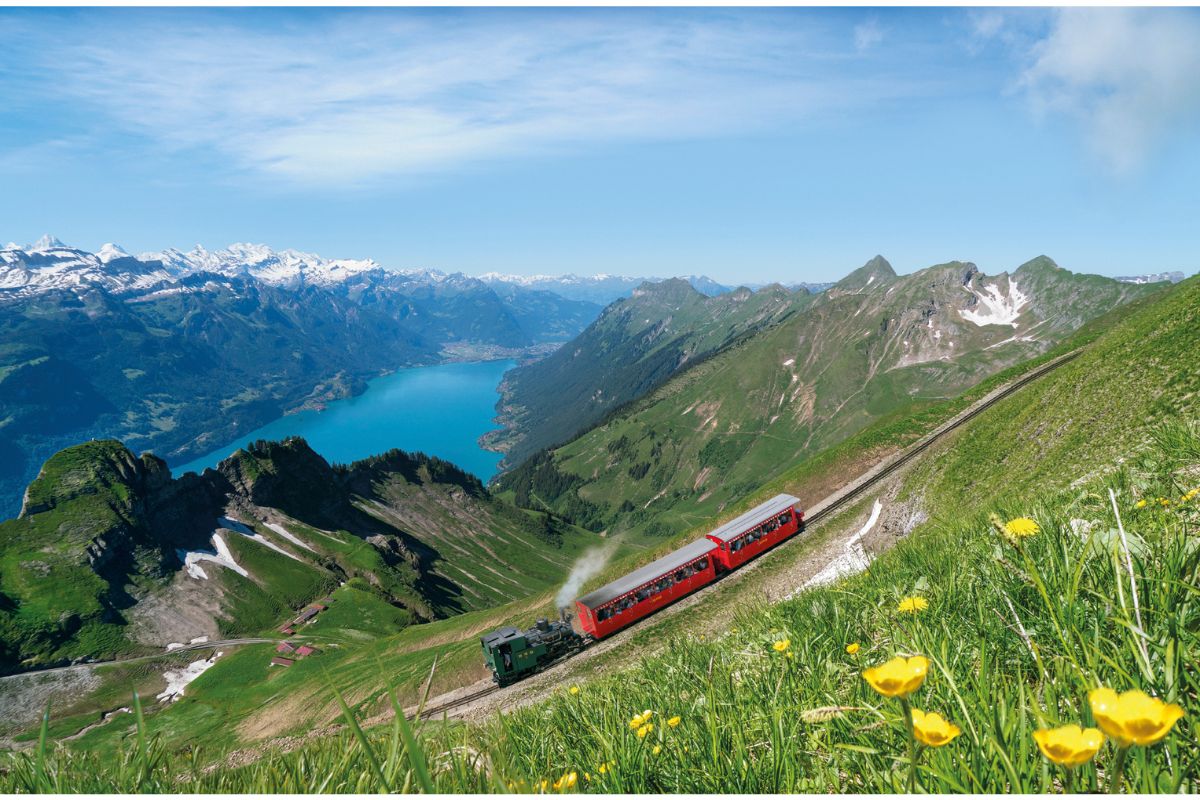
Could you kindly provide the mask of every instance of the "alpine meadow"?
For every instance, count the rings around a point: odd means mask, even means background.
[[[1196,275],[1200,16],[1194,8],[384,8],[1,8],[0,97],[0,208],[13,240],[0,254],[0,694],[1,793],[990,794],[1174,794],[1200,790],[1200,275]]]

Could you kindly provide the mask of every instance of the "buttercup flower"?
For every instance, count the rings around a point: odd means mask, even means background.
[[[667,725],[672,728],[677,727],[681,722],[681,716],[673,716],[667,720]]]
[[[579,686],[571,686],[568,692],[572,695],[575,695],[579,694],[580,690]]]
[[[577,783],[578,776],[576,772],[572,772],[566,773],[556,781],[554,782],[553,787],[555,790],[560,792],[569,790],[575,787]]]
[[[652,750],[652,754],[655,755],[661,754],[660,753],[662,749],[661,745],[655,745]]]
[[[858,653],[860,649],[860,644],[857,642],[846,644],[845,651],[848,654],[853,655]]]
[[[790,640],[785,638],[774,642],[772,646],[775,651],[781,653],[786,652],[790,647]]]
[[[1011,536],[1018,540],[1030,537],[1039,533],[1041,529],[1037,522],[1030,518],[1026,517],[1018,517],[1007,522],[1004,526],[1006,532]]]
[[[916,596],[910,596],[903,599],[898,603],[897,610],[902,613],[910,613],[915,614],[928,608],[928,601],[924,597]]]
[[[1165,703],[1160,699],[1151,697],[1139,690],[1126,691],[1118,695],[1113,689],[1099,688],[1088,694],[1093,715],[1102,731],[1124,748],[1134,744],[1145,746],[1156,743],[1167,735],[1175,724],[1185,713],[1179,705]]]
[[[883,664],[869,668],[862,673],[863,677],[875,691],[887,697],[905,697],[920,687],[925,678],[929,662],[927,658],[918,655],[909,658],[897,657]]]
[[[926,713],[914,707],[911,711],[914,737],[921,743],[931,747],[939,747],[948,743],[961,733],[960,728],[946,720],[937,713]]]
[[[644,738],[653,731],[654,725],[651,723],[647,723],[639,727],[637,731],[637,736],[640,738]]]
[[[1059,728],[1038,730],[1033,733],[1033,737],[1044,756],[1054,763],[1066,767],[1075,767],[1083,764],[1092,759],[1106,740],[1100,730],[1093,728],[1082,729],[1079,725],[1071,724]]]
[[[1135,508],[1139,509],[1143,509],[1148,505],[1148,501],[1145,498],[1138,500],[1136,504],[1135,503]]]
[[[644,720],[642,714],[638,714],[631,718],[629,723],[629,727],[635,730],[639,728],[644,724]]]
[[[609,771],[610,767],[609,762],[604,762],[599,765],[598,770],[598,774],[605,774]]]

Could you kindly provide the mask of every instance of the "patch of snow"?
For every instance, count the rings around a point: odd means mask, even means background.
[[[166,647],[166,651],[170,652],[177,649],[185,647],[184,643],[171,642]]]
[[[1028,303],[1030,298],[1020,291],[1015,280],[1009,279],[1007,296],[996,284],[988,285],[985,292],[981,294],[967,287],[962,288],[973,295],[979,300],[976,309],[958,311],[962,318],[981,327],[988,325],[1008,325],[1017,328],[1017,320],[1022,310]]]
[[[200,644],[208,642],[209,639],[207,635],[197,637],[190,640],[189,644]]]
[[[267,538],[253,531],[240,521],[226,517],[218,517],[218,523],[221,528],[230,530],[267,547],[272,550],[295,560],[300,561],[299,557],[285,550]]]
[[[298,537],[288,531],[282,526],[278,524],[269,522],[264,524],[270,529],[286,539],[303,548],[313,551],[313,548]]]
[[[794,358],[790,358],[782,363],[785,366],[790,366],[794,365],[795,361],[795,359]]]
[[[842,578],[864,571],[869,565],[871,561],[861,544],[862,538],[873,529],[882,511],[882,503],[876,500],[869,518],[865,525],[846,543],[844,552],[835,558],[823,569],[807,581],[801,588],[784,599],[789,599],[799,592],[807,589],[832,583]]]
[[[211,539],[213,551],[192,551],[176,550],[177,554],[183,562],[188,575],[194,578],[207,580],[208,576],[199,563],[206,561],[217,564],[231,570],[244,577],[249,577],[249,573],[235,562],[232,554],[220,533],[214,533]]]
[[[214,664],[223,653],[218,651],[209,658],[196,661],[180,669],[164,671],[164,677],[167,682],[166,688],[155,697],[159,700],[166,702],[173,702],[183,696],[186,686],[193,681]]]
[[[869,286],[870,285],[874,282],[876,276],[872,275],[868,278],[867,284],[866,282],[865,286]]]

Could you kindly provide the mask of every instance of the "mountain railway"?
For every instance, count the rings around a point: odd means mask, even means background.
[[[832,515],[905,465],[938,441],[998,402],[1081,354],[1080,348],[1053,358],[988,394],[905,449],[876,465],[850,484],[821,501],[805,515],[797,498],[781,494],[711,531],[705,536],[576,600],[580,635],[565,614],[554,623],[543,619],[526,631],[506,626],[481,638],[481,648],[495,685],[421,713],[422,719],[474,701],[516,681],[544,670],[685,597],[705,590],[721,577]]]

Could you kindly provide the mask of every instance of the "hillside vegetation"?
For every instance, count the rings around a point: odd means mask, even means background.
[[[1132,306],[1105,331],[1093,331],[1078,358],[993,406],[921,456],[900,480],[896,499],[922,508],[929,518],[861,573],[770,607],[742,600],[740,618],[716,631],[697,631],[677,616],[669,626],[646,622],[663,644],[647,657],[627,648],[569,690],[566,684],[544,703],[479,723],[422,726],[414,742],[401,722],[316,740],[296,752],[268,755],[243,768],[205,771],[203,756],[186,761],[135,724],[123,760],[69,750],[11,755],[0,785],[8,789],[74,790],[94,788],[230,791],[364,791],[425,788],[444,791],[813,792],[1043,792],[1119,788],[1146,793],[1200,789],[1200,762],[1194,749],[1200,688],[1193,665],[1200,654],[1200,547],[1200,424],[1194,412],[1200,377],[1194,354],[1200,346],[1200,278]],[[1137,690],[1181,707],[1182,718],[1162,721],[1160,742],[1120,749],[1112,738],[1070,773],[1041,756],[1033,732],[1068,724],[1113,726],[1094,713],[1089,693],[1099,688]],[[957,732],[950,741],[909,750],[903,704],[878,694],[860,674],[896,656],[928,658],[928,669],[912,692],[911,707],[946,717]],[[333,671],[323,680],[311,675],[310,691],[336,707],[338,691],[366,713],[358,673]],[[410,693],[423,679],[414,671],[381,670],[370,696],[387,705],[387,676],[397,676],[396,690]],[[393,663],[398,642],[383,640],[372,647],[381,665]]]
[[[351,579],[360,578],[381,603],[393,605],[397,627],[503,603],[558,583],[580,550],[595,537],[546,514],[521,510],[492,497],[478,479],[439,459],[397,450],[346,466],[330,465],[299,438],[278,443],[258,442],[204,473],[173,479],[164,462],[147,453],[138,458],[117,441],[95,441],[69,448],[49,459],[27,491],[22,516],[0,524],[0,674],[71,661],[137,653],[202,636],[217,637],[273,632],[299,608]]]
[[[765,483],[880,421],[899,421],[933,409],[990,376],[1052,349],[1085,323],[1129,301],[1160,290],[1161,286],[1129,286],[1100,276],[1075,275],[1040,257],[996,278],[983,277],[972,264],[954,262],[898,277],[882,259],[873,260],[815,299],[808,308],[690,368],[573,441],[539,454],[499,479],[498,485],[521,506],[553,510],[593,529],[659,539],[690,529],[702,519],[718,515]]]
[[[617,300],[571,342],[542,360],[510,370],[501,384],[500,421],[504,428],[484,439],[490,446],[505,453],[504,466],[516,465],[543,448],[568,441],[622,405],[640,397],[681,370],[743,337],[765,329],[810,304],[814,297],[804,290],[793,291],[774,285],[755,292],[742,288],[716,296],[703,295],[684,279],[675,279],[641,285],[630,297]]]

